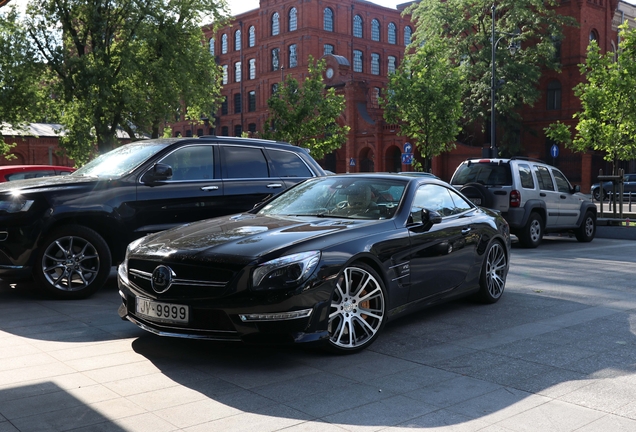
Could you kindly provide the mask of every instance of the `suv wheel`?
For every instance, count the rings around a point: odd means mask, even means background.
[[[69,225],[57,229],[47,236],[40,249],[34,268],[35,279],[43,290],[59,298],[68,299],[76,299],[85,298],[91,295],[104,285],[109,275],[111,268],[111,257],[108,245],[100,235],[87,227],[76,225]]]
[[[575,232],[576,239],[580,242],[589,242],[593,240],[595,236],[596,228],[596,221],[592,212],[587,211],[585,216],[579,228]]]
[[[525,247],[530,248],[536,248],[541,242],[543,235],[543,219],[538,213],[534,212],[530,214],[530,215],[526,225],[522,229],[519,236],[519,240],[521,244]]]

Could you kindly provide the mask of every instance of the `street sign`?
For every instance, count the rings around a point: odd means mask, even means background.
[[[554,158],[558,157],[559,153],[559,147],[555,144],[553,144],[550,150],[550,155],[551,153],[552,158]]]
[[[403,153],[408,154],[412,153],[412,145],[410,143],[406,142],[403,147],[404,150]]]
[[[354,158],[350,158],[349,166],[350,164],[350,166],[354,166],[356,165],[355,160]]]
[[[411,153],[402,153],[402,164],[411,165],[413,160],[413,154]]]

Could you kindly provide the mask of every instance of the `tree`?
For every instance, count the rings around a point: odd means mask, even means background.
[[[320,159],[326,154],[341,147],[345,143],[350,127],[338,125],[337,120],[344,110],[345,104],[344,96],[336,94],[334,88],[326,89],[322,79],[322,74],[325,68],[325,61],[321,60],[317,62],[310,55],[308,65],[308,74],[302,85],[290,74],[268,101],[270,112],[268,123],[273,125],[272,130],[266,131],[261,135],[265,138],[279,140],[309,149],[312,156],[316,159]]]
[[[613,163],[614,174],[616,174],[617,162],[623,160],[631,160],[636,158],[636,100],[633,95],[636,84],[636,29],[631,29],[626,25],[622,25],[619,30],[620,38],[619,50],[616,54],[612,52],[601,54],[599,47],[594,40],[588,47],[586,63],[579,66],[582,74],[586,80],[575,87],[575,95],[581,99],[581,110],[572,116],[578,121],[575,126],[576,132],[573,139],[569,126],[560,122],[552,124],[545,130],[548,137],[576,151],[583,152],[593,150],[605,152],[605,159]]]
[[[555,45],[562,37],[562,28],[567,25],[576,25],[575,19],[557,14],[555,9],[559,2],[555,0],[499,0],[496,5],[496,38],[503,37],[496,54],[497,99],[496,104],[497,125],[504,131],[498,147],[512,153],[519,150],[510,144],[516,140],[509,139],[519,130],[521,118],[517,111],[524,104],[531,105],[540,97],[537,84],[543,67],[558,70],[558,65],[554,55]],[[449,40],[447,58],[454,62],[463,62],[467,68],[467,84],[463,96],[463,118],[470,124],[482,124],[482,131],[490,119],[490,112],[492,25],[492,0],[422,0],[408,9],[416,25],[411,47],[418,50],[429,41],[440,37]],[[503,48],[511,42],[520,43],[521,48],[513,55]]]
[[[405,56],[404,61],[395,73],[390,76],[386,95],[383,100],[384,116],[387,123],[398,124],[401,134],[413,139],[422,157],[427,159],[453,149],[455,140],[460,131],[459,120],[462,114],[461,96],[463,91],[464,67],[451,62],[444,54],[448,48],[445,40],[430,40],[414,53]]]
[[[186,117],[197,120],[215,110],[220,91],[220,71],[207,49],[199,23],[205,15],[220,23],[226,8],[224,0],[47,0],[29,2],[25,18],[18,26],[29,35],[28,43],[37,50],[32,60],[20,59],[24,65],[35,62],[46,66],[47,74],[39,79],[38,84],[46,83],[46,89],[54,99],[54,107],[65,130],[60,142],[70,157],[80,163],[89,159],[96,149],[101,153],[111,150],[117,141],[116,132],[123,127],[134,138],[139,134],[159,135],[161,125],[172,118],[183,102],[187,107]],[[11,58],[17,58],[17,53],[11,52]]]

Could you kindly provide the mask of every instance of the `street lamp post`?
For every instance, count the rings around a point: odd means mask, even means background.
[[[482,154],[483,157],[494,158],[498,156],[498,150],[496,144],[496,113],[495,109],[496,91],[496,50],[499,43],[505,36],[516,36],[519,34],[500,32],[501,36],[495,40],[497,33],[495,27],[496,4],[491,5],[492,21],[492,27],[491,40],[492,44],[491,53],[491,119],[490,132],[491,140],[489,148],[484,148]],[[517,43],[511,42],[508,48],[513,55],[516,51],[519,45]]]

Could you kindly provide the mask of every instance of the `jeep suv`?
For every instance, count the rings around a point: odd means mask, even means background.
[[[249,210],[256,204],[309,177],[326,175],[305,149],[288,144],[262,140],[208,136],[210,137],[140,141],[122,146],[97,158],[70,175],[17,181],[0,184],[0,278],[9,281],[18,281],[33,276],[40,287],[61,298],[82,298],[91,295],[105,283],[112,266],[123,260],[127,244],[144,235],[194,221]]]
[[[580,192],[580,186],[573,187],[562,172],[556,168],[540,161],[524,158],[515,158],[507,159],[472,159],[462,162],[453,175],[450,183],[460,190],[464,195],[478,205],[499,211],[508,222],[512,233],[516,235],[523,246],[533,248],[539,245],[545,232],[572,232],[580,242],[592,242],[596,232],[596,206]]]

